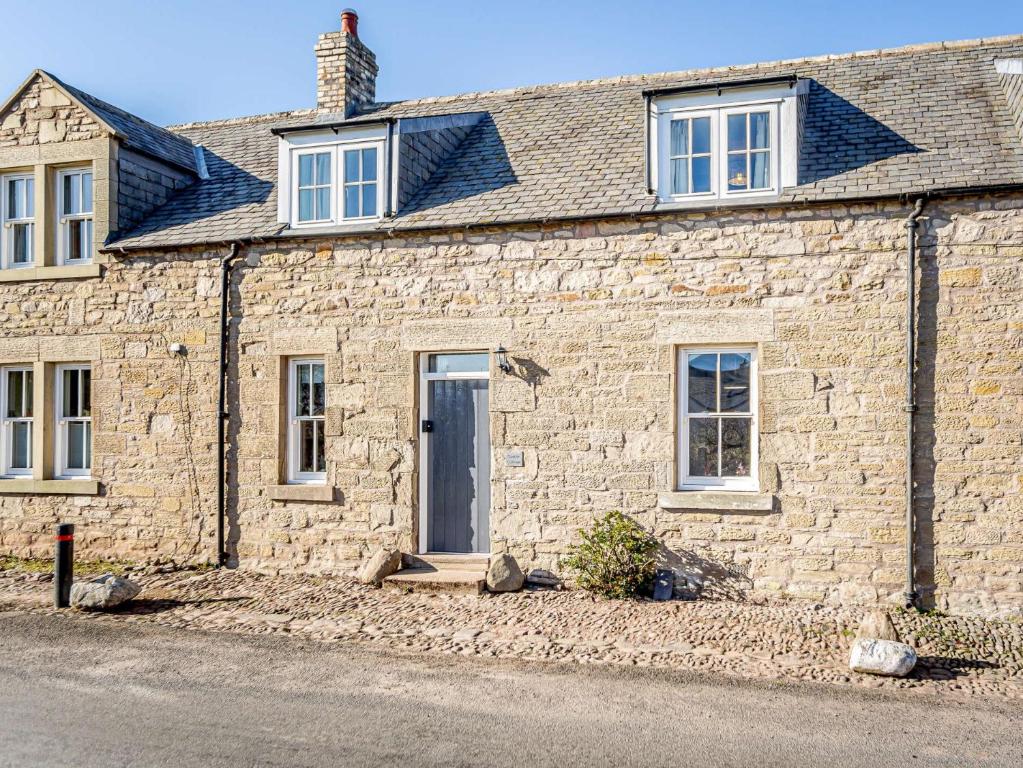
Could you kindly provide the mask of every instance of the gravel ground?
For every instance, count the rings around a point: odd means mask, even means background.
[[[799,601],[756,604],[724,601],[666,602],[603,600],[578,591],[535,590],[503,595],[406,594],[361,586],[349,580],[293,576],[267,576],[231,570],[197,572],[188,570],[132,577],[144,586],[139,598],[115,613],[81,615],[102,623],[138,622],[224,632],[287,635],[328,643],[356,641],[411,654],[459,654],[464,656],[718,672],[748,678],[799,680],[888,689],[905,689],[933,694],[1023,699],[1023,623],[894,611],[892,616],[901,638],[915,647],[921,659],[911,678],[899,680],[852,674],[847,667],[849,647],[862,612]],[[53,613],[49,575],[4,571],[0,573],[0,609]]]

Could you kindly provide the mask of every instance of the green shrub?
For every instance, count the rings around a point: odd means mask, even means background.
[[[611,598],[620,599],[629,598],[649,589],[654,577],[655,568],[654,553],[659,547],[658,541],[636,522],[617,511],[612,511],[594,522],[589,530],[580,530],[581,542],[573,547],[564,564],[577,574],[576,581],[581,588]]]

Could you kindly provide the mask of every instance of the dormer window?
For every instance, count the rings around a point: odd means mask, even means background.
[[[379,219],[383,210],[385,138],[383,129],[360,128],[347,131],[320,133],[299,133],[281,138],[281,168],[284,178],[290,177],[291,184],[284,189],[290,194],[282,196],[283,209],[288,212],[287,222],[294,228],[357,224]]]
[[[784,187],[795,185],[798,162],[798,119],[797,98],[806,93],[806,83],[785,80],[746,85],[739,88],[687,88],[647,93],[651,100],[651,188],[663,202],[696,202],[702,199],[735,200],[779,195]]]

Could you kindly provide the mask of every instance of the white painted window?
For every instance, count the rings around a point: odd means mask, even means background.
[[[56,372],[55,414],[56,418],[55,451],[55,469],[58,477],[87,477],[91,475],[92,452],[91,382],[91,367],[85,364],[58,365]]]
[[[678,478],[683,489],[703,489],[714,488],[753,491],[758,490],[757,466],[758,454],[756,349],[749,347],[701,348],[681,349],[678,354],[679,403]]]
[[[344,167],[344,177],[343,181],[344,197],[342,215],[343,219],[355,219],[376,218],[379,210],[378,157],[380,153],[376,145],[370,144],[343,149]]]
[[[31,475],[33,451],[32,443],[33,391],[33,371],[31,367],[23,366],[12,366],[0,369],[0,401],[2,401],[2,430],[0,450],[2,455],[3,475],[8,476]]]
[[[325,450],[325,408],[326,404],[325,367],[323,359],[305,358],[294,358],[289,361],[288,394],[288,419],[287,450],[288,481],[294,483],[324,483],[326,479]]]
[[[2,255],[2,267],[9,269],[31,267],[34,263],[33,253],[35,228],[34,219],[34,177],[30,174],[13,174],[2,177],[2,189],[0,189],[0,205],[2,209],[3,232],[0,241],[0,255]]]
[[[332,170],[333,150],[326,151],[310,151],[296,153],[297,170],[296,187],[297,200],[296,219],[299,223],[330,222],[333,217],[333,193]]]
[[[779,195],[784,188],[795,186],[798,181],[800,102],[805,103],[809,86],[807,81],[800,80],[790,83],[774,83],[720,91],[713,89],[659,95],[651,102],[650,169],[652,187],[662,202],[697,202],[702,199],[740,200]]]
[[[60,171],[57,178],[58,214],[58,260],[60,264],[76,264],[87,263],[92,260],[93,244],[93,176],[91,168],[78,168]]]
[[[361,139],[318,141],[306,137],[296,146],[288,145],[287,167],[281,170],[290,174],[290,208],[289,223],[294,227],[341,225],[375,220],[381,217],[384,206],[384,142],[376,139],[362,140],[364,133],[357,134]]]

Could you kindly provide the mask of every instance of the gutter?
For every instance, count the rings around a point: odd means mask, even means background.
[[[221,283],[220,322],[219,377],[217,419],[217,567],[222,567],[228,563],[228,554],[225,543],[226,493],[226,447],[225,443],[226,423],[229,417],[226,407],[226,396],[229,354],[229,330],[228,317],[230,280],[234,262],[239,258],[241,245],[238,241],[230,244],[230,252],[220,261]]]
[[[649,97],[655,97],[668,95],[712,91],[716,91],[720,96],[722,91],[737,88],[774,85],[780,85],[784,84],[793,87],[799,78],[794,72],[788,75],[745,79],[693,85],[648,89],[643,90],[643,95]]]
[[[915,566],[915,540],[916,524],[914,506],[914,432],[917,407],[915,396],[916,334],[915,317],[916,310],[915,283],[918,220],[922,213],[927,200],[923,196],[916,200],[913,210],[906,219],[907,237],[906,298],[905,368],[906,380],[906,397],[904,409],[906,416],[906,474],[905,481],[906,571],[905,608],[916,608],[919,597],[916,587]]]
[[[336,133],[342,128],[361,127],[377,125],[393,125],[398,121],[397,117],[368,117],[352,120],[326,121],[318,123],[310,123],[294,126],[278,126],[270,128],[270,132],[274,135],[280,136],[292,133],[301,132],[331,130]]]

